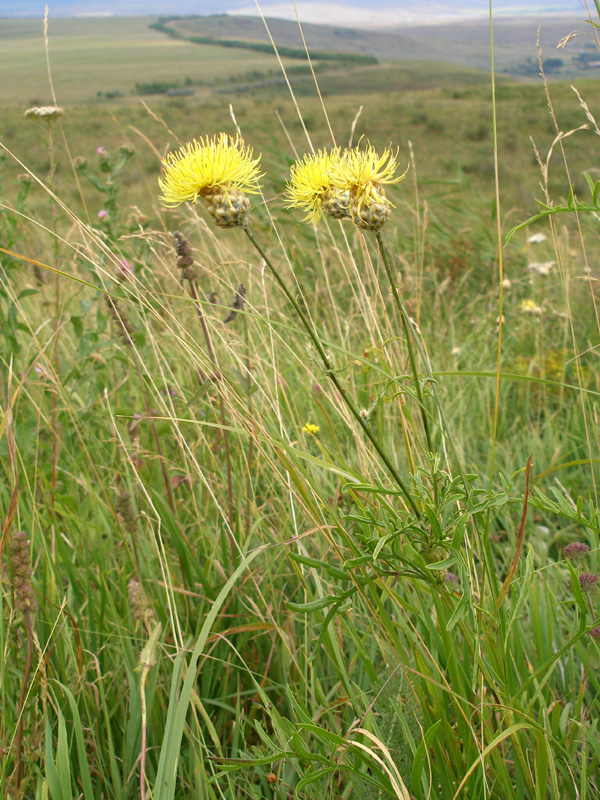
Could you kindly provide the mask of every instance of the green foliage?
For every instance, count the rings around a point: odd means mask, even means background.
[[[136,82],[135,87],[137,93],[142,95],[151,94],[166,94],[169,89],[177,88],[180,86],[179,82],[155,81],[149,82]]]
[[[188,41],[196,44],[213,45],[226,48],[238,48],[271,54],[274,54],[272,44],[240,39],[229,39],[207,36],[183,36],[181,31],[169,25],[169,21],[183,19],[177,16],[170,18],[161,18],[160,22],[151,23],[150,28],[160,31],[175,39]],[[378,63],[378,59],[374,56],[368,56],[352,53],[313,50],[310,54],[311,60],[318,61],[335,61],[345,64],[373,65]],[[308,56],[305,50],[299,48],[282,45],[277,48],[280,57],[285,58],[307,60]]]
[[[0,794],[40,800],[231,799],[338,798],[559,800],[598,795],[599,595],[592,576],[600,571],[596,412],[600,389],[594,344],[599,334],[594,285],[599,183],[587,174],[596,134],[583,130],[564,140],[572,178],[550,170],[547,201],[535,218],[548,236],[526,241],[519,225],[502,251],[505,282],[500,310],[489,97],[478,76],[447,72],[445,86],[432,89],[434,70],[380,64],[319,71],[333,129],[345,141],[363,91],[365,107],[353,133],[379,144],[410,134],[414,157],[407,179],[389,192],[396,210],[384,233],[387,251],[347,222],[313,229],[295,218],[280,199],[292,152],[260,102],[242,101],[234,109],[245,136],[262,153],[267,207],[253,201],[252,230],[283,283],[276,282],[240,232],[213,229],[202,204],[168,211],[156,204],[158,159],[176,140],[226,127],[229,97],[199,109],[189,103],[153,107],[154,119],[124,105],[116,132],[107,127],[106,106],[67,109],[62,123],[68,145],[39,126],[23,126],[20,108],[7,109],[2,122],[35,179],[1,151],[0,256],[0,537],[4,572],[0,594]],[[525,141],[531,124],[539,148],[552,145],[543,92],[530,85],[499,86],[501,217],[505,228],[528,215],[507,205],[529,202],[539,176]],[[302,100],[316,147],[329,140],[317,100]],[[303,131],[283,104],[281,116],[294,147],[301,152]],[[555,86],[557,117],[574,115],[570,89]],[[227,72],[254,85],[272,75],[265,67]],[[406,98],[381,93],[394,76],[414,85]],[[290,71],[302,98],[313,78],[304,65]],[[563,547],[581,541],[581,560],[564,558]],[[499,357],[498,314],[505,316]],[[279,90],[254,87],[272,100]]]

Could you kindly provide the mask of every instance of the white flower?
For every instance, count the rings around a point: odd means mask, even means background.
[[[540,232],[532,235],[527,239],[527,243],[532,244],[536,244],[544,242],[547,238],[545,234]]]
[[[527,265],[527,269],[533,272],[537,272],[540,276],[545,276],[549,275],[551,271],[556,264],[556,261],[549,261],[545,262],[531,262]]]
[[[43,106],[41,107],[32,107],[24,112],[24,116],[28,118],[32,118],[46,121],[49,125],[57,120],[64,115],[64,110],[62,107],[50,106]]]

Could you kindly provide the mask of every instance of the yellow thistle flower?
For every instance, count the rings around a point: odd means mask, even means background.
[[[306,423],[303,427],[303,432],[308,434],[315,435],[319,432],[320,428],[320,427],[312,423]]]
[[[159,183],[163,195],[160,199],[165,206],[174,207],[185,202],[197,202],[199,197],[203,197],[216,224],[224,227],[245,226],[249,210],[249,202],[244,193],[258,194],[260,174],[258,167],[261,158],[253,159],[253,152],[239,136],[235,138],[223,133],[213,137],[201,137],[188,143],[177,151],[169,154],[162,162],[164,171]]]
[[[344,152],[343,156],[336,165],[332,173],[333,183],[342,191],[348,191],[350,199],[350,210],[353,220],[358,227],[369,230],[378,231],[390,218],[392,205],[387,198],[383,185],[399,183],[407,173],[394,177],[397,170],[397,154],[388,146],[380,156],[372,145],[368,145],[364,150],[358,146]]]
[[[341,160],[341,152],[339,146],[329,150],[320,150],[316,153],[306,154],[302,160],[295,163],[291,168],[291,177],[286,190],[286,197],[289,202],[287,208],[298,207],[308,212],[305,221],[315,224],[320,220],[324,212],[333,217],[339,219],[349,216],[349,196],[346,190],[338,190],[333,181],[332,175]]]

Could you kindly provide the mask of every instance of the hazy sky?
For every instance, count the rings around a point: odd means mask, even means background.
[[[296,6],[302,21],[351,25],[356,24],[391,24],[398,23],[423,24],[441,19],[458,19],[488,14],[488,0],[368,0],[297,0]],[[50,16],[161,14],[211,14],[228,12],[250,14],[258,13],[254,0],[48,0]],[[582,0],[493,0],[494,11],[500,16],[509,13],[542,15],[571,12],[572,16],[584,16]],[[43,16],[45,0],[0,0],[0,16]],[[259,0],[264,15],[295,19],[294,0]]]

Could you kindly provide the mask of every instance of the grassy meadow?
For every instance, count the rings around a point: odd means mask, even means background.
[[[494,106],[490,73],[462,63],[380,58],[377,64],[315,62],[322,104],[306,61],[284,58],[293,97],[272,54],[183,41],[149,28],[152,18],[79,20],[50,21],[49,56],[55,98],[49,85],[41,21],[0,19],[0,454],[0,553],[2,568],[0,623],[0,796],[28,800],[335,800],[497,800],[592,800],[598,796],[600,690],[598,264],[598,81],[581,75],[570,83],[497,79]],[[394,212],[380,235],[326,217],[313,227],[284,198],[290,167],[304,152],[333,145],[396,146],[402,182],[386,187]],[[192,138],[237,130],[261,158],[262,192],[251,197],[250,231],[216,228],[202,201],[167,210],[158,200],[161,157]],[[23,117],[27,107],[55,103],[65,112],[54,124]],[[187,84],[190,95],[138,94],[135,83]],[[210,36],[233,35],[218,17]],[[508,234],[543,208],[546,216]]]

